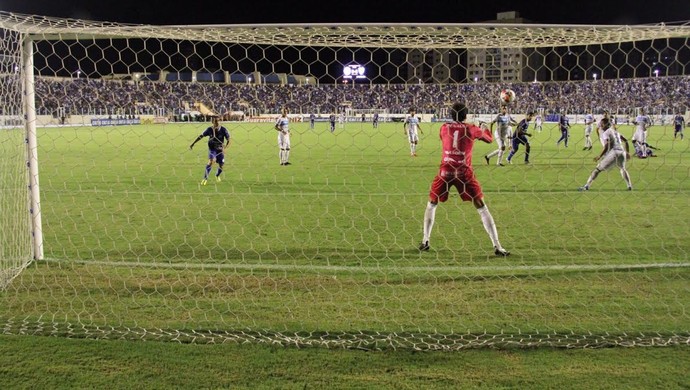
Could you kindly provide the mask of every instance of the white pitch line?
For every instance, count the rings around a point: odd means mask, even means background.
[[[224,269],[259,270],[298,271],[318,271],[364,273],[411,273],[430,272],[463,273],[490,272],[541,271],[596,271],[680,268],[690,267],[690,263],[682,262],[635,264],[611,264],[551,265],[527,265],[505,266],[440,266],[422,267],[418,266],[408,267],[385,267],[363,266],[307,265],[275,264],[220,263],[219,264],[197,263],[158,263],[101,261],[44,259],[43,261],[58,263],[70,263],[86,265],[97,265],[115,267],[134,267],[151,268],[217,270]]]
[[[318,191],[298,192],[288,191],[270,192],[266,191],[246,192],[236,192],[222,192],[227,196],[266,196],[270,197],[283,196],[314,197],[335,197],[339,198],[362,197],[387,197],[424,198],[429,195],[427,192],[421,193],[391,193],[369,192],[334,192]],[[127,190],[119,191],[80,188],[79,192],[86,193],[113,195],[112,194],[141,196],[141,195],[169,197],[199,195],[199,192],[166,192],[132,191]],[[497,195],[509,195],[517,193],[532,194],[537,193],[542,194],[546,192],[550,195],[567,194],[579,194],[577,187],[564,189],[533,192],[535,191],[504,191],[506,190],[497,191],[485,190],[482,192]],[[645,190],[644,194],[671,194],[684,195],[683,191],[651,190]],[[44,192],[67,194],[73,194],[73,191],[67,190],[44,190]],[[600,190],[599,194],[606,194],[619,192],[623,193],[626,191],[608,190]],[[271,183],[279,186],[280,184],[293,185],[289,183]],[[218,190],[228,190],[225,188],[219,187]]]

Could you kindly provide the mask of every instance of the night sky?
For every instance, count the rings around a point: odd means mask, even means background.
[[[192,24],[250,24],[273,23],[371,23],[375,22],[434,23],[472,23],[494,19],[497,12],[516,10],[523,17],[535,23],[558,24],[640,24],[666,22],[690,21],[690,0],[590,0],[572,1],[544,0],[539,1],[469,0],[400,1],[380,0],[335,0],[267,1],[263,0],[245,1],[230,0],[222,1],[187,1],[183,7],[173,1],[163,2],[140,0],[99,1],[89,0],[60,1],[56,0],[0,0],[0,11],[48,16],[141,24],[169,25]],[[335,10],[324,9],[325,4],[339,8]]]

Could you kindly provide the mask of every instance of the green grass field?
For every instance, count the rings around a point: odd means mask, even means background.
[[[660,148],[657,158],[629,161],[635,191],[629,192],[616,169],[600,175],[589,193],[577,192],[596,164],[591,159],[602,149],[597,140],[593,151],[583,151],[582,127],[573,129],[569,148],[554,145],[560,134],[551,124],[532,138],[532,165],[523,165],[521,151],[509,167],[486,166],[482,156],[496,145],[476,144],[474,158],[475,171],[497,225],[502,244],[513,253],[509,258],[496,258],[475,208],[454,197],[438,208],[430,253],[417,251],[428,188],[441,160],[437,125],[426,123],[416,159],[411,157],[401,124],[349,124],[332,135],[322,123],[312,130],[305,124],[293,124],[291,166],[279,166],[275,132],[271,123],[227,124],[234,137],[221,181],[199,186],[206,160],[205,141],[190,151],[188,146],[207,124],[183,124],[97,128],[48,128],[39,130],[39,150],[45,261],[34,262],[1,293],[0,320],[6,334],[50,335],[77,338],[136,339],[208,343],[241,343],[391,350],[374,358],[381,366],[407,364],[410,350],[453,350],[467,348],[646,346],[684,344],[690,335],[689,296],[690,141],[673,140],[671,128],[658,126],[650,128],[650,143]],[[309,352],[285,352],[285,360],[320,359],[337,362],[345,352]],[[640,350],[640,360],[688,355],[686,349]],[[644,363],[630,363],[639,370],[624,380],[667,381],[679,371],[645,377]],[[34,345],[32,338],[4,338],[8,357]],[[529,369],[507,365],[518,381],[492,382],[494,386],[522,386]],[[90,342],[79,344],[56,340],[57,348],[89,354]],[[429,354],[411,368],[444,358],[457,365],[467,357]],[[443,370],[427,374],[443,377],[434,388],[463,379]],[[545,348],[534,362],[552,360],[561,353]],[[145,355],[151,347],[142,342],[125,345]],[[367,387],[367,382],[389,387],[393,382],[369,382],[359,377],[352,387]],[[273,382],[252,382],[251,374],[238,382],[273,387]],[[196,362],[201,346],[183,357]],[[337,383],[314,377],[316,387]],[[561,382],[551,380],[535,386],[558,387]],[[223,353],[245,355],[247,351],[238,347]],[[416,387],[417,381],[403,377],[399,383]],[[478,379],[495,377],[495,372],[483,370]],[[317,363],[303,362],[307,370],[319,371]],[[621,127],[622,135],[631,136],[633,127]],[[623,351],[600,359],[622,359]],[[259,355],[273,352],[258,345]],[[489,350],[482,359],[496,359]],[[515,351],[518,359],[532,359]],[[153,362],[151,370],[165,370]],[[284,382],[301,387],[299,380]]]
[[[687,373],[690,366],[690,350],[687,346],[666,348],[542,349],[474,349],[455,352],[371,351],[313,348],[301,349],[252,344],[194,345],[185,344],[112,340],[78,340],[62,338],[0,335],[0,379],[5,389],[24,389],[47,388],[53,389],[96,388],[123,389],[202,389],[213,388],[258,389],[474,389],[687,389],[690,383]]]
[[[520,153],[511,167],[486,166],[481,156],[496,146],[478,143],[475,150],[475,169],[498,228],[503,245],[514,253],[507,259],[492,257],[492,246],[473,207],[455,197],[439,208],[430,253],[417,251],[428,188],[440,161],[438,125],[426,124],[416,159],[411,157],[401,124],[349,124],[332,135],[322,123],[312,130],[305,124],[293,124],[291,167],[279,166],[275,132],[270,123],[258,124],[228,124],[233,138],[221,182],[199,186],[206,159],[205,141],[191,151],[187,147],[207,124],[178,124],[106,128],[52,128],[40,130],[39,143],[45,258],[21,274],[5,294],[8,317],[80,324],[88,328],[111,325],[166,329],[236,330],[240,329],[347,334],[354,332],[495,333],[619,334],[629,332],[657,332],[668,334],[687,331],[688,276],[690,183],[689,142],[672,139],[670,128],[651,128],[649,141],[661,149],[658,158],[631,161],[629,167],[635,190],[629,193],[617,170],[602,174],[588,193],[577,192],[595,165],[592,159],[599,148],[582,152],[582,128],[574,128],[568,149],[554,144],[560,133],[551,125],[533,136],[532,165],[524,165]],[[623,128],[622,133],[629,136],[633,128]]]
[[[434,266],[485,263],[491,248],[473,209],[454,200],[440,210],[438,226],[433,238],[434,252],[421,259],[415,248],[420,238],[421,220],[429,186],[440,162],[437,128],[428,125],[416,159],[410,158],[400,124],[373,128],[354,123],[332,135],[322,125],[313,131],[295,123],[293,133],[292,167],[279,167],[275,135],[270,124],[231,125],[233,141],[222,182],[199,187],[206,158],[203,141],[191,152],[186,147],[205,124],[197,125],[157,127],[50,129],[41,134],[41,182],[45,217],[46,257],[53,259],[157,262],[319,265]],[[556,149],[554,128],[533,137],[533,165],[521,166],[522,156],[518,154],[516,167],[484,166],[481,156],[495,146],[478,143],[475,154],[476,171],[506,246],[516,254],[508,264],[600,264],[676,260],[687,260],[687,247],[683,241],[689,181],[688,142],[674,142],[665,128],[652,128],[650,138],[661,150],[659,159],[633,160],[629,165],[636,191],[628,194],[616,170],[600,176],[589,194],[576,193],[596,164],[591,160],[596,151],[581,152],[581,129],[574,129],[570,149]],[[639,239],[633,239],[628,232],[645,230]]]

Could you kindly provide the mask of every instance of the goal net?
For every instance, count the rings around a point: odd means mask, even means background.
[[[21,55],[20,34],[15,31],[1,30],[0,41],[0,130],[0,289],[4,288],[32,259],[29,198],[27,188],[28,181],[26,132],[24,128],[24,99],[21,72]]]
[[[537,346],[582,347],[688,344],[690,317],[690,143],[676,121],[687,118],[690,84],[690,25],[586,26],[468,24],[149,26],[0,13],[0,35],[0,325],[5,333],[196,342],[246,342],[346,348],[457,349],[483,347]],[[474,171],[508,257],[497,257],[483,221],[486,217],[452,190],[448,201],[437,206],[429,251],[419,251],[430,187],[443,157],[438,133],[453,101],[467,102],[470,121],[492,123],[501,109],[497,97],[504,87],[516,91],[517,99],[506,111],[518,122],[535,110],[539,121],[529,123],[530,154],[522,144],[507,163],[510,146],[499,162],[495,144],[475,143]],[[652,124],[644,135],[652,155],[626,161],[633,192],[615,168],[600,172],[587,191],[577,191],[593,174],[603,147],[596,130],[585,125],[589,114],[598,122],[607,111],[616,121],[618,132],[631,142],[636,131],[635,114],[650,115]],[[214,116],[231,134],[222,169],[209,155],[206,138],[189,147],[210,125]],[[419,142],[412,147],[402,121],[411,108],[420,118]],[[292,144],[279,148],[275,124],[286,107]],[[331,128],[328,118],[345,113],[354,119]],[[569,134],[561,133],[557,121],[569,118]],[[375,127],[373,113],[382,115]]]

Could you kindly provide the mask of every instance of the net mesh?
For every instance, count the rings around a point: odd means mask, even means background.
[[[26,145],[24,128],[22,82],[21,73],[21,47],[19,43],[20,34],[14,31],[2,30],[0,44],[0,77],[2,81],[0,88],[0,147],[0,217],[0,255],[0,289],[4,288],[31,260],[31,234],[28,210],[26,159]]]
[[[5,333],[108,339],[157,340],[202,343],[241,342],[338,348],[448,350],[467,348],[556,346],[568,348],[689,344],[690,246],[687,241],[690,180],[689,143],[675,127],[676,116],[687,118],[690,86],[690,27],[686,24],[635,26],[433,25],[145,26],[0,13],[2,69],[0,241],[0,325]],[[518,100],[508,108],[518,121],[530,109],[539,112],[539,127],[531,123],[532,165],[522,164],[523,152],[517,152],[514,166],[485,165],[482,156],[494,150],[496,145],[475,145],[475,167],[503,245],[513,252],[509,258],[496,257],[475,208],[455,197],[438,207],[431,252],[417,251],[429,188],[439,163],[438,129],[454,100],[468,101],[471,120],[491,122],[497,115],[499,90],[513,88]],[[629,193],[616,171],[601,175],[589,193],[577,192],[596,165],[592,160],[601,149],[594,134],[595,151],[583,150],[586,114],[599,118],[610,111],[624,136],[632,139],[635,117],[645,111],[653,121],[647,140],[659,157],[628,161],[635,191]],[[32,252],[26,138],[37,127],[40,168],[43,257]],[[213,165],[206,183],[201,183],[208,157],[204,138],[190,152],[189,144],[207,128],[215,115],[230,132],[231,142],[219,182]],[[288,108],[292,142],[289,168],[279,164],[275,124],[282,108]],[[410,107],[420,114],[422,134],[413,158],[402,123]],[[561,134],[556,122],[565,114],[571,122],[570,147],[557,142]],[[33,47],[33,84],[22,66],[22,44]],[[27,123],[24,89],[35,90],[35,123]],[[367,68],[364,79],[343,78],[342,69],[355,62]]]

